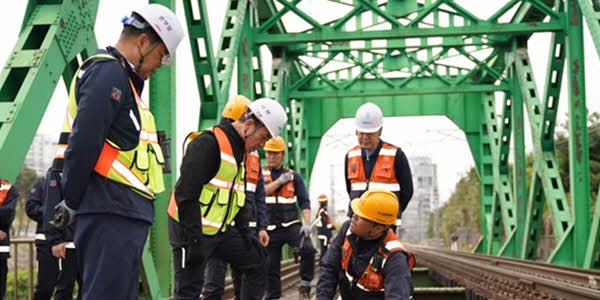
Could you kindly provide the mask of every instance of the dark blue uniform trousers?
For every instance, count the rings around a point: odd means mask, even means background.
[[[75,283],[76,280],[81,285],[81,281],[77,271],[76,249],[67,249],[67,254],[65,259],[61,261],[62,270],[59,269],[59,260],[53,256],[49,245],[36,245],[38,268],[38,280],[34,294],[34,300],[50,300],[54,294],[54,299],[59,300],[72,300]],[[79,300],[81,293],[78,293]]]
[[[300,223],[285,227],[280,227],[268,232],[270,239],[268,247],[267,246],[269,261],[269,265],[267,287],[267,295],[266,299],[277,299],[281,298],[281,265],[282,247],[286,244],[297,249],[299,247],[301,238],[300,233]],[[314,252],[311,254],[306,254],[301,256],[300,267],[300,276],[303,281],[310,281],[314,278],[315,258]]]
[[[111,214],[86,214],[77,216],[77,225],[75,231],[75,242],[77,249],[78,263],[83,272],[82,296],[84,300],[126,299],[131,300],[137,299],[139,292],[139,281],[142,259],[143,248],[147,239],[150,224],[144,221]]]
[[[205,260],[201,265],[192,265],[186,264],[182,257],[183,252],[181,247],[174,246],[173,250],[175,273],[175,300],[198,299],[204,283],[204,273],[208,259],[214,256],[218,257],[223,261],[229,263],[236,268],[239,272],[243,274],[245,280],[241,284],[240,298],[244,300],[258,300],[263,298],[264,291],[266,268],[266,254],[263,247],[259,243],[257,238],[248,233],[242,235],[237,228],[233,227],[223,233],[213,236],[206,236],[202,239],[203,253]],[[222,299],[219,297],[205,297],[202,299]]]

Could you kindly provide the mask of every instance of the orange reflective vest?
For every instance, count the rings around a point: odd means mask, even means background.
[[[347,161],[347,175],[351,185],[351,192],[363,192],[369,189],[380,189],[395,192],[400,192],[400,185],[395,174],[395,156],[399,147],[383,142],[371,174],[370,178],[367,178],[361,153],[361,149],[358,145],[348,152]]]
[[[260,170],[261,168],[259,155],[257,151],[254,151],[247,155],[245,160],[246,174],[246,192],[250,192],[254,193],[258,184],[260,175]]]
[[[277,193],[271,196],[266,196],[265,200],[267,204],[296,204],[297,200],[297,196],[296,196],[294,180],[288,182],[277,191]],[[274,180],[271,176],[271,172],[270,168],[263,168],[263,174],[265,185],[272,182]],[[291,171],[292,170],[285,169],[283,172]]]
[[[209,182],[204,185],[199,198],[201,209],[203,234],[208,235],[215,235],[220,232],[225,232],[239,211],[244,205],[246,200],[244,182],[245,174],[244,167],[237,165],[231,144],[228,137],[222,129],[218,127],[214,127],[212,131],[215,135],[220,149],[220,165],[216,175]],[[173,193],[168,208],[168,213],[170,217],[179,222],[178,208],[176,200]],[[189,134],[185,144],[189,144],[192,140],[199,136],[199,134]]]
[[[8,194],[10,189],[12,186],[10,182],[4,180],[0,180],[0,207],[3,205],[8,198]]]
[[[387,233],[384,239],[384,243],[371,259],[363,274],[357,279],[353,278],[348,271],[353,254],[353,250],[348,237],[351,233],[349,227],[342,247],[342,268],[344,271],[347,278],[351,284],[354,284],[361,289],[368,292],[382,292],[385,290],[384,285],[384,281],[383,270],[385,263],[391,254],[397,252],[402,252],[406,254],[408,259],[408,265],[411,273],[416,263],[414,255],[406,250],[400,240],[392,230],[388,229]]]

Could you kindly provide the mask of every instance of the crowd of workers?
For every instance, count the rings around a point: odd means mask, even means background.
[[[174,299],[219,299],[223,298],[227,265],[231,268],[237,299],[279,299],[282,295],[280,262],[284,245],[289,245],[300,259],[300,298],[334,299],[338,290],[343,299],[410,299],[412,292],[411,271],[416,261],[394,232],[413,193],[410,167],[403,151],[398,147],[382,141],[383,113],[377,105],[367,102],[357,110],[355,120],[358,145],[348,151],[345,160],[346,187],[351,200],[348,210],[349,219],[340,226],[338,235],[333,238],[334,222],[327,209],[327,195],[318,196],[318,212],[312,218],[310,197],[302,176],[285,165],[287,144],[281,136],[287,122],[286,112],[277,100],[266,98],[251,101],[243,96],[232,97],[223,111],[221,122],[213,127],[187,136],[178,180],[172,192],[167,212],[155,212],[152,200],[165,189],[162,178],[165,160],[152,113],[140,98],[146,80],[164,64],[170,64],[184,31],[175,14],[163,5],[149,4],[123,19],[124,28],[115,46],[100,50],[81,65],[70,86],[70,99],[57,154],[52,166],[30,191],[26,205],[27,215],[37,222],[36,237],[38,276],[34,299],[72,299],[75,283],[79,286],[77,299],[137,299],[142,255],[155,214],[168,213],[168,228],[174,263]],[[9,182],[2,180],[0,190],[0,298],[4,296],[9,250],[9,228],[14,216],[18,192]],[[320,272],[315,294],[310,292],[315,275],[315,250],[311,237],[315,226],[319,246]],[[259,149],[264,149],[266,163],[261,164]]]

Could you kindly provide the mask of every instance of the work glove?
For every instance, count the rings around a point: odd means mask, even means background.
[[[183,259],[182,260],[182,267],[185,268],[195,266],[199,266],[203,263],[204,257],[202,243],[201,239],[191,239],[187,244],[185,248],[183,248],[184,252],[182,255]]]
[[[56,212],[53,219],[48,223],[58,229],[62,230],[73,223],[75,215],[75,211],[67,206],[64,200],[55,206]]]
[[[312,226],[309,224],[306,224],[302,225],[300,232],[302,234],[306,237],[309,237],[311,233],[312,229]]]
[[[294,178],[293,172],[291,171],[287,171],[279,176],[277,180],[281,183],[284,184],[285,184],[293,180]]]

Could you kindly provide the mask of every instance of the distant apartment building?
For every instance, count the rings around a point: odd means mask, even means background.
[[[25,160],[25,166],[29,168],[34,170],[40,176],[44,174],[51,165],[55,154],[56,154],[57,145],[56,144],[57,139],[51,136],[38,134],[35,137],[31,145],[28,153]]]
[[[406,231],[401,238],[408,240],[415,242],[419,242],[427,238],[429,219],[432,212],[439,204],[439,198],[437,174],[437,165],[433,163],[430,157],[422,156],[409,158],[409,161],[412,173],[414,192],[413,196],[407,208],[403,213],[402,218],[402,225]]]

